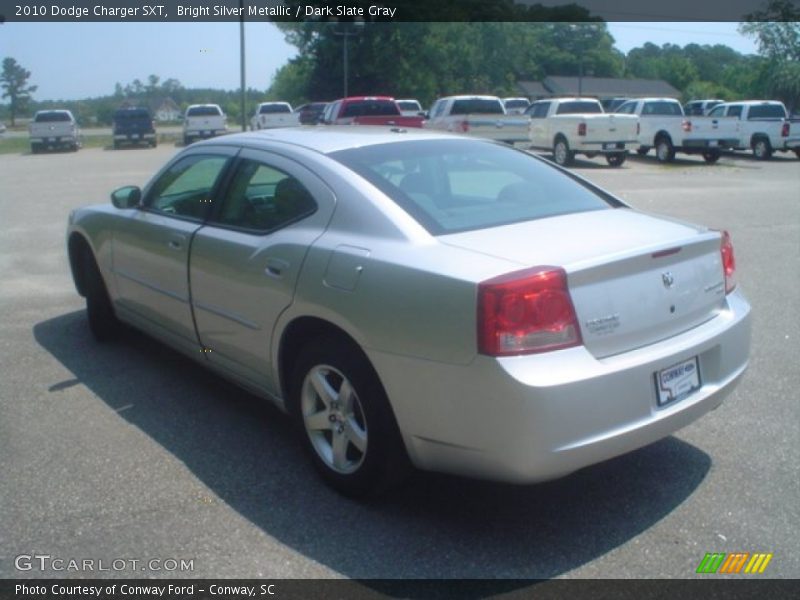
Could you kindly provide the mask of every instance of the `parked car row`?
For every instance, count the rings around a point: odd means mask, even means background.
[[[708,164],[717,162],[723,150],[751,150],[757,159],[767,160],[776,152],[794,152],[800,159],[800,120],[790,120],[784,104],[774,101],[744,101],[727,103],[716,100],[697,100],[683,106],[673,98],[616,98],[606,104],[607,112],[598,100],[593,98],[548,98],[531,103],[525,98],[501,98],[485,95],[460,95],[438,98],[427,113],[422,111],[420,103],[413,99],[396,100],[388,96],[363,96],[342,98],[329,103],[319,102],[305,104],[294,111],[288,102],[259,102],[250,121],[250,129],[257,130],[312,124],[337,125],[379,125],[406,128],[425,128],[490,139],[533,149],[552,151],[555,161],[562,166],[569,165],[576,154],[603,155],[611,167],[623,164],[630,150],[645,156],[652,148],[659,162],[671,162],[677,153],[700,154]],[[31,149],[33,153],[49,148],[79,149],[80,137],[74,117],[68,110],[38,111],[30,125]],[[228,133],[227,118],[218,104],[197,104],[187,107],[183,119],[183,140],[185,144]],[[146,108],[124,108],[115,112],[113,131],[115,149],[125,144],[157,144],[153,122]]]

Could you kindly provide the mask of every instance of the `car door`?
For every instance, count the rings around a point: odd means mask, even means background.
[[[298,276],[309,248],[325,229],[333,213],[334,195],[321,179],[296,162],[270,152],[244,149],[237,159],[225,191],[216,203],[207,224],[197,232],[192,247],[190,272],[192,299],[198,334],[208,360],[250,385],[271,393],[276,392],[273,372],[272,339],[274,326],[279,316],[292,302]]]
[[[145,190],[141,209],[131,209],[131,216],[115,233],[113,244],[113,270],[117,291],[117,301],[121,309],[142,327],[184,349],[198,346],[191,310],[188,277],[188,259],[193,236],[206,218],[219,181],[236,149],[221,147],[205,147],[184,153],[159,173]]]

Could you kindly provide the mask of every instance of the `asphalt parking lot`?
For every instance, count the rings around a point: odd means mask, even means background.
[[[0,577],[68,577],[471,578],[692,578],[706,552],[762,552],[775,554],[763,577],[800,578],[800,402],[800,318],[800,161],[788,154],[760,163],[746,155],[726,156],[713,167],[692,156],[664,166],[651,157],[629,159],[621,169],[608,168],[602,159],[577,160],[574,169],[638,208],[730,230],[735,245],[739,281],[754,309],[750,372],[721,408],[673,436],[641,450],[543,485],[514,487],[421,473],[387,499],[364,505],[337,496],[317,479],[282,414],[150,339],[134,333],[111,345],[97,345],[89,335],[81,300],[71,285],[63,235],[69,210],[83,204],[108,201],[108,191],[125,184],[141,184],[178,149],[164,144],[156,149],[85,149],[75,153],[0,155],[0,307]],[[124,569],[96,572],[18,571],[15,557],[35,554],[64,559],[125,560]],[[167,571],[168,560],[191,561],[192,571]]]

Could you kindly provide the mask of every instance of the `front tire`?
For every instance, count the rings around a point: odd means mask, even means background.
[[[102,342],[110,341],[118,337],[121,325],[114,312],[112,304],[103,279],[93,255],[87,247],[83,252],[82,262],[85,284],[87,316],[91,332],[97,341]]]
[[[323,337],[304,346],[299,352],[291,381],[292,415],[300,430],[306,448],[316,469],[328,485],[345,495],[353,497],[366,497],[382,491],[400,479],[406,470],[407,460],[401,438],[385,391],[373,369],[359,348],[336,337]]]
[[[625,162],[626,158],[626,154],[624,153],[614,153],[606,155],[606,160],[609,166],[615,167],[619,167]]]

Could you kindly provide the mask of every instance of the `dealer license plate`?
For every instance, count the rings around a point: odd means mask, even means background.
[[[658,404],[660,406],[683,399],[701,387],[701,383],[699,371],[699,360],[697,356],[657,372],[655,376]]]

